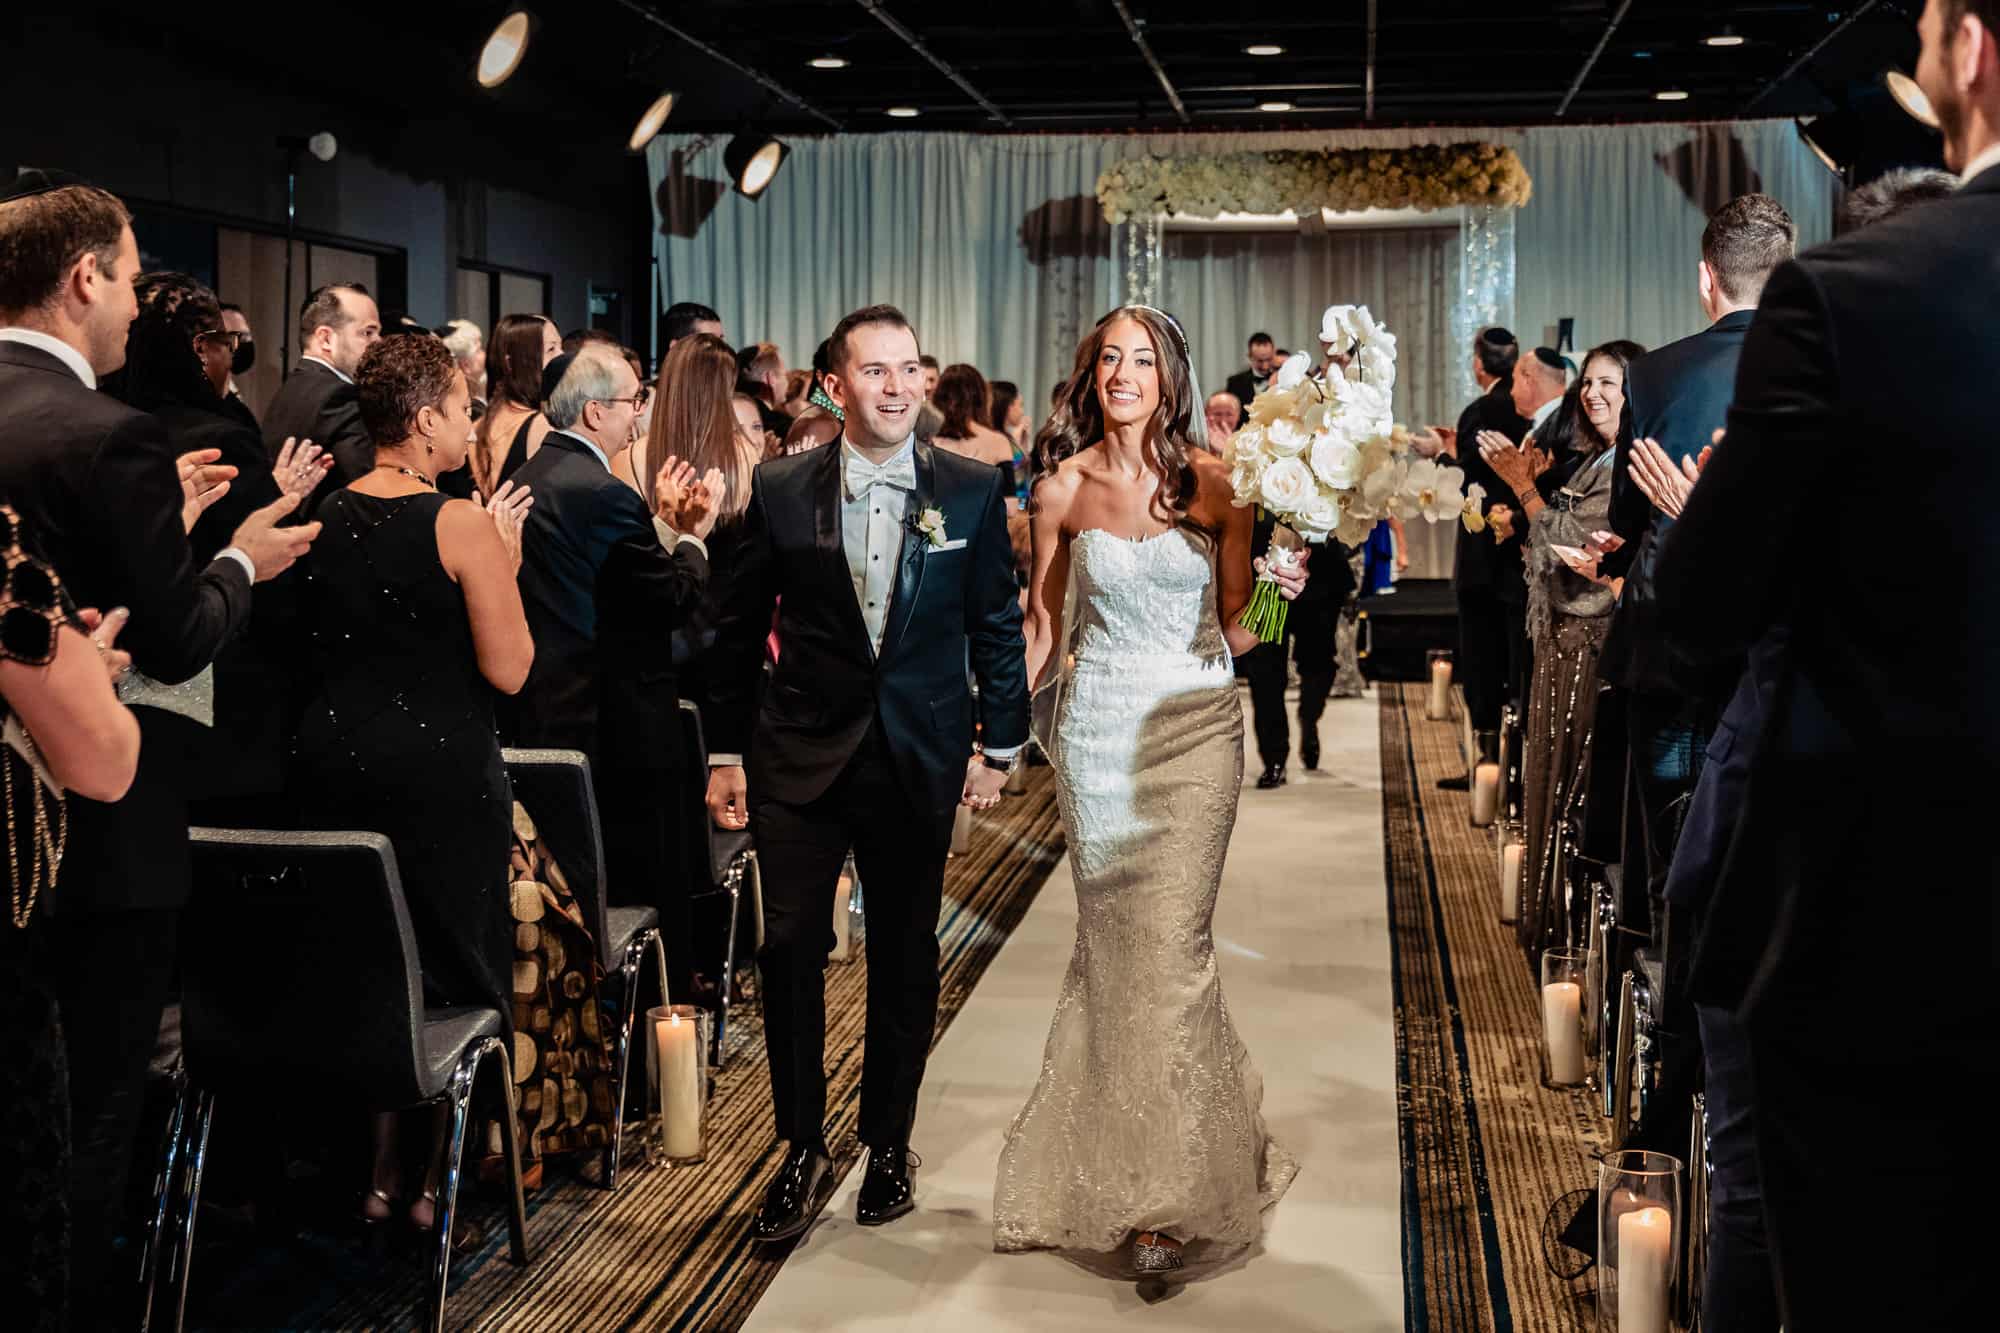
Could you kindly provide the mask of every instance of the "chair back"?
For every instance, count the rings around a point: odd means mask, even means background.
[[[608,947],[606,922],[608,891],[601,818],[587,755],[575,750],[506,747],[501,754],[512,784],[514,797],[524,807],[584,913],[585,923],[602,952]]]
[[[395,1109],[427,1098],[422,1028],[425,1011],[416,942],[392,847],[385,836],[368,832],[273,831],[190,828],[195,887],[179,933],[183,978],[182,1040],[190,1074],[204,1088],[294,1083],[316,1091],[343,1087],[374,1109]]]
[[[684,844],[687,849],[692,882],[704,890],[721,883],[728,866],[728,857],[718,845],[706,798],[709,772],[709,757],[699,708],[693,700],[681,699],[679,703],[682,723],[683,749],[688,765],[684,791]]]

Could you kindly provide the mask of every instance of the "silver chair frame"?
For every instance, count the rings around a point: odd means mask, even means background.
[[[629,1095],[629,1072],[643,966],[647,953],[653,956],[659,993],[665,1004],[669,995],[666,957],[659,928],[649,927],[636,933],[628,943],[618,971],[621,997],[619,1027],[616,1044],[616,1086],[612,1135],[602,1154],[601,1185],[608,1192],[615,1191],[618,1182]]]
[[[1635,968],[1624,973],[1621,991],[1610,1115],[1610,1146],[1614,1149],[1622,1147],[1636,1120],[1644,1113],[1658,1077],[1653,1051],[1658,1012],[1651,981]]]
[[[1709,1206],[1713,1172],[1704,1093],[1695,1093],[1691,1100],[1690,1146],[1688,1152],[1688,1223],[1685,1227],[1685,1241],[1682,1323],[1687,1333],[1700,1333],[1702,1326],[1702,1291],[1705,1275],[1709,1234]]]

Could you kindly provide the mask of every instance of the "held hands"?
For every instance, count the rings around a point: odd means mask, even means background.
[[[507,553],[513,570],[518,573],[522,563],[522,534],[527,512],[534,502],[529,488],[506,481],[500,484],[491,499],[483,502],[483,506],[493,521],[503,546]],[[475,503],[482,503],[476,490],[473,496]]]
[[[78,614],[105,667],[110,682],[115,690],[131,669],[132,659],[128,652],[115,648],[116,639],[128,621],[130,614],[129,609],[119,606],[106,615],[94,608],[80,608]]]
[[[1295,561],[1289,564],[1272,564],[1262,556],[1253,561],[1254,571],[1261,576],[1268,572],[1276,582],[1281,597],[1288,601],[1295,600],[1302,592],[1309,578],[1307,566],[1311,552],[1309,548],[1300,547],[1295,551]]]
[[[727,831],[741,830],[747,826],[747,786],[744,768],[734,765],[720,765],[711,768],[706,800],[711,817],[717,827]]]
[[[334,461],[333,456],[308,440],[300,442],[293,437],[287,437],[273,464],[273,478],[282,494],[295,495],[301,499],[310,494],[331,469]]]
[[[1693,487],[1712,456],[1714,445],[1704,447],[1698,456],[1682,460],[1678,465],[1654,439],[1644,438],[1634,442],[1631,454],[1631,474],[1634,482],[1662,513],[1673,519],[1680,517]],[[1723,432],[1717,430],[1715,437],[1718,443]]]
[[[1005,771],[989,767],[979,755],[974,755],[969,762],[960,803],[974,810],[991,809],[999,803],[1002,789],[1009,776]]]
[[[297,507],[302,496],[288,493],[249,515],[233,534],[229,544],[244,553],[253,562],[256,582],[265,582],[282,573],[307,551],[322,528],[319,522],[280,527],[279,523]]]
[[[180,455],[177,460],[178,475],[183,498],[181,513],[184,531],[191,532],[201,514],[224,496],[238,470],[235,466],[220,464],[221,453],[220,449],[202,449]]]

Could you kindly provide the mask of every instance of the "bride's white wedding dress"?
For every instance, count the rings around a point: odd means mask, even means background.
[[[1137,1231],[1157,1230],[1183,1240],[1247,1246],[1261,1234],[1261,1213],[1283,1194],[1298,1168],[1269,1137],[1261,1112],[1262,1082],[1231,1022],[1219,983],[1211,925],[1243,772],[1243,717],[1217,613],[1212,545],[1198,532],[1179,528],[1141,541],[1087,529],[1070,543],[1072,585],[1064,612],[1076,662],[1062,689],[1049,742],[1079,907],[1077,942],[1055,1011],[1039,1082],[1011,1127],[999,1164],[995,1195],[995,1248],[1113,1251]]]

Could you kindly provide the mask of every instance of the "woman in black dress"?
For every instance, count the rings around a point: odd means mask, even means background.
[[[449,474],[488,497],[538,450],[550,427],[543,413],[542,371],[561,353],[561,339],[553,324],[540,315],[503,315],[487,344],[488,409],[477,425],[470,460],[463,471]]]
[[[293,744],[292,789],[300,819],[309,826],[370,830],[386,834],[394,848],[418,944],[427,995],[437,1003],[490,1005],[506,1019],[512,1011],[512,925],[507,904],[512,798],[494,727],[491,691],[516,692],[527,677],[534,649],[515,580],[528,495],[503,485],[486,508],[438,494],[435,477],[462,464],[472,435],[467,384],[440,340],[420,335],[394,335],[373,345],[356,370],[360,412],[376,446],[375,468],[323,502],[317,516],[324,526],[303,569],[304,663],[314,680]],[[378,1117],[373,1177],[361,1210],[365,1220],[389,1218],[401,1188],[394,1116]],[[427,1184],[410,1204],[411,1221],[422,1228],[433,1223],[437,1161],[433,1153]]]

